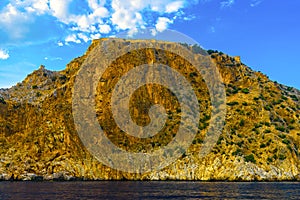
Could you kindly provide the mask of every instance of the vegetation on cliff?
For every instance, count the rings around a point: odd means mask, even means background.
[[[217,51],[207,51],[217,66],[223,79],[226,90],[227,106],[226,123],[222,133],[212,152],[200,160],[198,153],[203,143],[211,116],[211,111],[208,92],[204,81],[191,65],[171,54],[164,54],[165,63],[180,71],[194,87],[203,114],[199,123],[199,130],[192,144],[179,160],[160,171],[155,171],[145,174],[133,174],[117,171],[101,164],[88,152],[82,144],[76,132],[72,116],[72,91],[76,74],[82,64],[91,51],[102,40],[95,40],[84,55],[71,61],[63,71],[55,72],[49,71],[43,66],[26,77],[24,81],[9,89],[0,89],[0,179],[7,180],[14,179],[31,180],[84,179],[99,180],[122,179],[137,180],[143,179],[158,180],[174,179],[179,180],[300,180],[300,164],[299,160],[300,134],[300,91],[294,88],[285,86],[272,81],[264,74],[254,71],[242,63],[239,57],[232,57]],[[107,71],[99,81],[96,108],[98,120],[108,138],[115,144],[127,151],[138,152],[153,151],[167,144],[176,133],[179,125],[181,111],[176,98],[169,90],[155,84],[140,88],[132,98],[130,113],[139,126],[150,122],[146,111],[155,101],[163,104],[167,111],[168,117],[165,128],[153,138],[139,139],[123,134],[112,119],[109,103],[111,92],[115,83],[120,79],[122,70],[126,70],[152,60],[157,55],[150,49],[145,49],[139,52],[133,52],[117,60]],[[197,51],[202,52],[197,47],[191,47]]]

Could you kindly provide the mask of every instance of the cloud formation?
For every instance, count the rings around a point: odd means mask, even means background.
[[[221,4],[221,8],[225,8],[230,7],[235,3],[235,0],[225,0],[227,1],[222,1]]]
[[[0,28],[1,28],[11,35],[11,37],[13,37],[17,39],[22,37],[23,35],[29,31],[27,26],[29,25],[27,24],[32,22],[32,19],[28,16],[31,14],[26,12],[28,11],[23,12],[21,11],[11,4],[8,4],[0,13]]]
[[[0,59],[5,60],[9,58],[10,56],[9,57],[9,52],[5,50],[1,49],[0,50]]]
[[[167,29],[168,25],[174,22],[173,21],[173,20],[168,19],[170,18],[163,17],[159,17],[158,19],[155,27],[157,31],[162,32]]]
[[[198,2],[198,0],[189,1],[185,0],[132,0],[128,1],[120,0],[51,0],[10,0],[0,11],[0,16],[2,20],[0,22],[0,28],[4,28],[9,36],[14,39],[23,37],[32,30],[30,27],[39,18],[51,19],[60,26],[62,26],[66,29],[65,34],[58,43],[59,45],[68,44],[72,42],[77,43],[85,42],[98,37],[117,34],[118,32],[127,31],[133,33],[139,29],[143,29],[147,27],[153,27],[160,32],[165,30],[175,20],[179,18],[183,20],[188,19],[184,14],[183,9],[188,7]]]
[[[262,3],[264,1],[262,0],[252,0],[250,4],[251,7],[255,7]]]

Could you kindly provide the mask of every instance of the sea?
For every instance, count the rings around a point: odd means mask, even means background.
[[[282,200],[291,199],[300,199],[300,182],[207,182],[163,181],[110,181],[76,182],[0,182],[0,200],[30,200],[34,199],[43,200],[50,200],[54,199],[63,200],[75,200],[88,199],[92,200],[101,199],[128,199],[132,200],[141,199],[147,199],[151,200],[156,199],[227,199],[278,199]]]

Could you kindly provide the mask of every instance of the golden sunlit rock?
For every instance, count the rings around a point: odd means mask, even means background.
[[[117,146],[127,151],[136,152],[151,152],[169,143],[176,133],[179,125],[181,109],[176,97],[166,88],[153,84],[142,87],[134,93],[130,103],[130,113],[134,121],[141,126],[149,123],[148,111],[152,104],[163,104],[168,114],[165,127],[156,135],[150,138],[140,139],[123,133],[113,120],[109,104],[113,87],[122,75],[126,71],[145,62],[150,63],[155,59],[163,59],[171,67],[179,71],[189,81],[196,92],[202,116],[199,123],[199,130],[189,149],[183,154],[181,158],[162,170],[143,174],[132,174],[118,171],[110,168],[100,163],[86,150],[76,132],[72,114],[72,92],[77,72],[88,55],[102,40],[95,40],[84,55],[75,59],[68,64],[65,70],[57,72],[49,71],[43,66],[26,77],[24,81],[9,89],[0,91],[0,180],[73,180],[77,179],[92,180],[220,180],[300,180],[299,172],[300,168],[299,156],[300,138],[300,91],[271,81],[266,75],[252,70],[241,62],[240,57],[233,57],[214,51],[209,52],[213,61],[217,66],[222,77],[226,88],[227,107],[226,122],[221,136],[211,152],[203,158],[199,158],[199,151],[203,143],[212,113],[207,87],[200,74],[196,73],[192,65],[171,53],[161,54],[150,49],[145,49],[125,55],[114,62],[99,81],[95,103],[95,107],[99,123],[102,127],[107,137]]]

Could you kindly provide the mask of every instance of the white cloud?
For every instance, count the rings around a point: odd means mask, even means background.
[[[10,56],[9,57],[9,52],[5,50],[1,49],[0,50],[0,59],[5,60],[9,58]]]
[[[185,6],[183,5],[189,3],[189,1],[187,0],[175,1],[175,2],[172,0],[151,0],[153,1],[149,1],[149,6],[153,12],[154,11],[161,13],[161,14],[166,13],[170,13],[177,9],[178,12],[180,6],[181,9],[182,8]],[[183,3],[180,3],[181,2]]]
[[[68,23],[70,19],[69,17],[69,13],[68,9],[69,5],[70,4],[72,0],[49,0],[49,4],[52,15],[61,21],[64,22]]]
[[[104,18],[109,16],[109,12],[107,8],[103,7],[100,7],[96,8],[92,14],[88,16],[95,22],[96,19],[99,18]]]
[[[169,24],[173,23],[177,16],[183,15],[183,12],[179,11],[189,4],[190,2],[186,0],[179,0],[175,1],[171,0],[133,0],[129,1],[117,0],[112,0],[112,5],[113,11],[111,19],[112,25],[116,26],[117,30],[125,30],[129,29],[129,33],[133,33],[137,31],[138,28],[142,29],[149,25],[154,26],[158,28],[156,31],[152,31],[152,34],[155,34],[157,30],[160,32],[166,29]],[[147,13],[151,13],[151,16],[157,16],[156,19],[150,19],[152,22],[157,20],[157,24],[149,24],[149,19],[147,19]]]
[[[61,47],[62,46],[64,46],[64,44],[60,41],[56,44]]]
[[[157,31],[162,32],[167,29],[169,24],[173,23],[173,21],[165,17],[159,17],[157,21],[156,27],[155,25]]]
[[[125,9],[121,9],[113,13],[111,20],[113,25],[116,25],[118,29],[123,30],[129,29],[133,29],[137,27],[140,27],[144,25],[144,20],[143,22],[142,16],[139,12],[135,12],[135,13]]]
[[[51,61],[53,61],[64,60],[60,57],[52,57],[48,58],[50,57],[45,57],[44,60],[49,61],[47,60]]]
[[[153,31],[163,31],[176,20],[180,18],[188,21],[191,18],[184,18],[185,13],[181,10],[194,3],[199,0],[131,0],[129,1],[119,0],[35,0],[11,0],[0,12],[0,28],[5,31],[14,38],[21,38],[26,34],[34,30],[29,25],[35,21],[37,17],[46,16],[53,16],[60,27],[66,27],[66,31],[69,35],[62,41],[58,43],[59,46],[73,42],[77,43],[86,42],[92,39],[97,38],[103,35],[109,36],[121,31],[127,31],[132,34],[139,29],[143,29],[147,26],[151,27],[155,26],[157,30]],[[38,30],[37,24],[31,26],[36,26],[35,31]]]
[[[222,1],[221,4],[221,8],[225,8],[230,7],[235,3],[235,0],[229,0],[225,1]]]
[[[180,9],[183,8],[184,4],[184,2],[182,1],[177,1],[167,4],[166,9],[166,13],[171,13],[176,12]]]
[[[111,29],[111,27],[109,25],[105,24],[103,25],[99,25],[100,31],[100,33],[106,34],[110,33]]]
[[[124,1],[118,0],[112,0],[112,7],[113,11],[111,19],[112,24],[116,26],[118,30],[134,29],[138,27],[143,27],[145,24],[144,20],[140,12],[144,10],[147,6],[148,4],[148,0],[143,1],[141,0]]]
[[[211,26],[210,29],[211,33],[215,33],[216,32],[216,28],[213,26]]]
[[[0,28],[5,31],[6,31],[9,36],[9,37],[17,39],[22,38],[25,33],[29,31],[27,25],[27,24],[31,22],[32,20],[29,14],[20,12],[15,6],[10,3],[1,11],[0,16]]]
[[[89,39],[85,34],[81,33],[79,33],[78,36],[78,38],[82,39],[84,42],[88,42],[89,40]]]
[[[94,10],[97,10],[97,8],[102,7],[105,5],[106,1],[104,0],[87,0],[88,2],[89,7]]]
[[[82,42],[78,39],[78,38],[76,34],[70,34],[72,35],[68,35],[65,39],[66,44],[69,44],[71,42],[77,43],[78,44]]]
[[[88,16],[82,15],[83,16],[78,16],[77,24],[79,28],[79,30],[84,31],[88,30],[89,26],[90,26],[90,22],[89,21]]]
[[[262,3],[264,1],[262,0],[252,0],[251,4],[250,5],[251,7],[255,7]]]
[[[152,36],[158,35],[157,34],[157,30],[155,29],[151,29],[150,32]]]
[[[101,36],[101,34],[97,33],[96,34],[92,34],[90,35],[91,39],[99,39]]]
[[[192,15],[187,16],[183,17],[183,20],[188,21],[190,21],[196,19],[196,16]]]
[[[26,10],[30,12],[32,12],[38,15],[40,15],[44,14],[49,11],[49,9],[48,0],[29,0],[22,2],[28,5],[24,5],[25,9]]]

